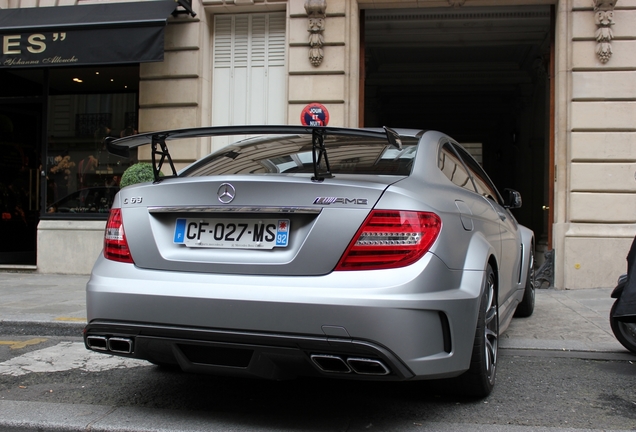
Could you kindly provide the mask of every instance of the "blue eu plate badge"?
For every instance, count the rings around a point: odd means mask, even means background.
[[[278,226],[276,238],[276,247],[285,247],[288,245],[289,231],[289,220],[278,220]]]

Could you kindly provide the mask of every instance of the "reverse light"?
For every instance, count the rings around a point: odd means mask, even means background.
[[[110,212],[105,231],[103,254],[106,259],[127,263],[134,263],[128,247],[123,225],[123,221],[120,208],[113,208]]]
[[[367,218],[348,247],[335,270],[367,270],[397,268],[409,265],[420,259],[430,248],[437,238],[442,226],[440,218],[435,213],[391,210],[373,210]]]

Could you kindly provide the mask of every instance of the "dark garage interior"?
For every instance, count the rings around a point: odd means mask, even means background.
[[[499,189],[512,188],[521,192],[525,205],[514,212],[519,222],[533,229],[539,243],[547,243],[549,195],[548,185],[550,96],[549,76],[552,24],[551,6],[517,6],[513,7],[470,7],[435,9],[425,8],[416,9],[362,10],[364,28],[361,44],[364,55],[364,120],[364,126],[408,127],[439,130],[448,134],[464,145],[483,165]]]

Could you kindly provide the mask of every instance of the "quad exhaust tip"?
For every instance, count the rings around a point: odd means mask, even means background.
[[[108,351],[108,340],[106,337],[100,336],[87,336],[86,341],[88,346],[92,349],[98,351]]]
[[[89,348],[96,351],[105,352],[109,352],[121,354],[133,354],[133,340],[129,338],[111,337],[110,338],[103,336],[95,336],[91,335],[86,337],[86,342]]]
[[[378,376],[387,375],[390,373],[389,369],[380,361],[376,359],[358,358],[348,358],[347,363],[355,373],[363,375],[380,375]]]
[[[324,354],[314,354],[310,356],[315,365],[323,372],[332,373],[338,373],[345,374],[352,373],[362,375],[366,375],[381,376],[390,374],[390,370],[379,360],[375,359],[352,357],[344,358],[339,356]]]
[[[132,340],[127,338],[122,338],[112,337],[108,339],[108,345],[109,351],[116,353],[131,354],[133,346]]]
[[[331,355],[319,354],[310,355],[312,360],[318,367],[318,368],[325,372],[334,373],[351,373],[352,371],[345,361],[340,357]]]

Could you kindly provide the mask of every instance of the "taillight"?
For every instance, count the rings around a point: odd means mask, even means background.
[[[109,218],[106,225],[104,241],[104,257],[111,260],[128,263],[134,263],[129,250],[123,226],[123,222],[121,214],[121,209],[115,208],[110,211]]]
[[[409,265],[421,258],[430,248],[436,239],[441,229],[441,220],[435,213],[423,212],[383,210],[373,210],[355,236],[337,266],[335,270],[366,270],[395,268]]]

